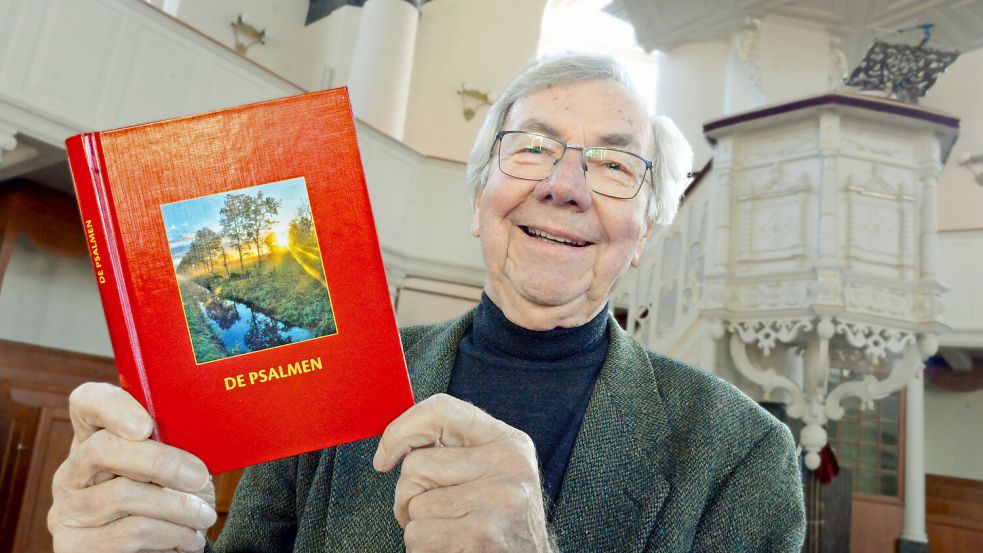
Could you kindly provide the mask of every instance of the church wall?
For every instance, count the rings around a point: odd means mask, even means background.
[[[941,230],[983,229],[983,186],[976,184],[972,173],[965,167],[958,165],[963,156],[983,154],[983,102],[980,90],[980,76],[983,72],[983,49],[964,54],[943,74],[921,103],[927,106],[948,112],[960,118],[960,135],[943,170],[938,186],[939,194],[939,225]],[[976,166],[977,172],[983,172],[983,164]]]
[[[712,147],[702,134],[704,121],[724,116],[725,79],[727,63],[728,47],[724,42],[704,42],[683,45],[659,56],[659,76],[657,90],[656,112],[672,118],[694,149],[694,168],[700,169],[712,156]]]
[[[9,340],[99,355],[112,356],[112,350],[97,286],[89,257],[59,257],[40,250],[25,237],[19,237],[0,285],[0,339]]]
[[[509,80],[536,56],[542,16],[547,0],[497,0],[493,2],[475,2],[471,0],[443,0],[425,4],[419,24],[404,140],[409,146],[426,155],[466,162],[468,153],[488,108],[481,108],[470,122],[464,119],[462,102],[457,92],[465,81],[472,88],[486,92],[500,93]]]
[[[925,417],[925,473],[976,480],[983,480],[983,442],[980,438],[979,421],[983,420],[983,391],[957,393],[939,390],[927,385],[924,393]]]
[[[229,48],[234,48],[235,40],[231,23],[240,14],[245,14],[254,25],[267,31],[266,44],[258,44],[249,48],[247,57],[306,89],[314,90],[337,86],[344,82],[357,24],[359,8],[345,7],[308,26],[304,25],[309,4],[305,1],[259,0],[239,0],[232,2],[186,0],[179,3],[177,18]]]

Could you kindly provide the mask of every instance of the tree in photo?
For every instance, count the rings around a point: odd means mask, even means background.
[[[190,244],[188,249],[177,266],[178,271],[188,274],[193,273],[197,267],[199,267],[205,263],[204,251],[200,242],[196,237]]]
[[[274,233],[270,233],[265,236],[264,242],[268,253],[271,257],[275,255],[277,246],[277,242],[276,237]],[[271,264],[270,272],[274,274],[276,273],[276,264],[275,259]]]
[[[289,224],[289,239],[292,244],[297,244],[303,247],[312,247],[316,245],[316,240],[315,233],[310,205],[305,202],[302,206],[298,208],[294,217]]]
[[[222,228],[222,233],[229,241],[232,247],[236,249],[239,255],[240,269],[244,271],[243,258],[243,248],[250,239],[248,221],[251,216],[253,199],[250,195],[243,194],[230,194],[225,197],[223,206],[220,210],[220,224]]]
[[[227,262],[227,255],[223,245],[221,235],[216,232],[209,227],[205,227],[197,231],[195,240],[201,242],[203,252],[208,258],[210,269],[214,274],[214,269],[210,268],[217,255],[221,255],[227,278],[230,275]]]
[[[265,197],[261,191],[254,197],[249,197],[248,207],[245,213],[245,223],[246,235],[255,247],[257,254],[257,270],[261,268],[260,251],[261,253],[262,238],[272,230],[273,225],[277,222],[276,217],[282,204],[280,200],[270,197]]]

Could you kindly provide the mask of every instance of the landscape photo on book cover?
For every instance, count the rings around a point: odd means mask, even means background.
[[[198,364],[333,334],[337,331],[305,181],[300,177],[161,205],[169,247],[193,349]]]

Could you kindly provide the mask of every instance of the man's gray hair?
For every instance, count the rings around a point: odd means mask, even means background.
[[[483,189],[489,177],[492,165],[492,152],[496,134],[500,131],[511,108],[519,99],[550,86],[570,82],[609,79],[621,84],[638,100],[640,105],[645,105],[624,68],[611,57],[591,54],[564,54],[545,58],[534,62],[508,84],[501,95],[490,108],[469,155],[466,179],[467,190],[473,207],[479,191]],[[652,148],[642,155],[653,159],[653,188],[648,201],[647,216],[650,221],[660,224],[671,224],[677,210],[680,198],[687,184],[687,176],[691,168],[693,153],[688,142],[671,119],[664,116],[650,116],[653,142]]]

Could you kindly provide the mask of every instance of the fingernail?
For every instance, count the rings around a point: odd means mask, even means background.
[[[148,429],[145,421],[135,418],[130,418],[125,423],[125,430],[129,438],[137,440],[145,438],[149,434],[151,429]]]
[[[204,528],[209,528],[217,521],[217,512],[209,505],[205,501],[201,501],[199,509],[199,519]]]
[[[373,466],[376,470],[381,471],[382,469],[382,464],[385,459],[385,453],[384,449],[381,444],[378,447],[373,459]]]
[[[185,465],[180,468],[178,477],[181,486],[190,491],[197,491],[201,489],[207,484],[208,480],[207,472],[203,472],[197,468]]]

